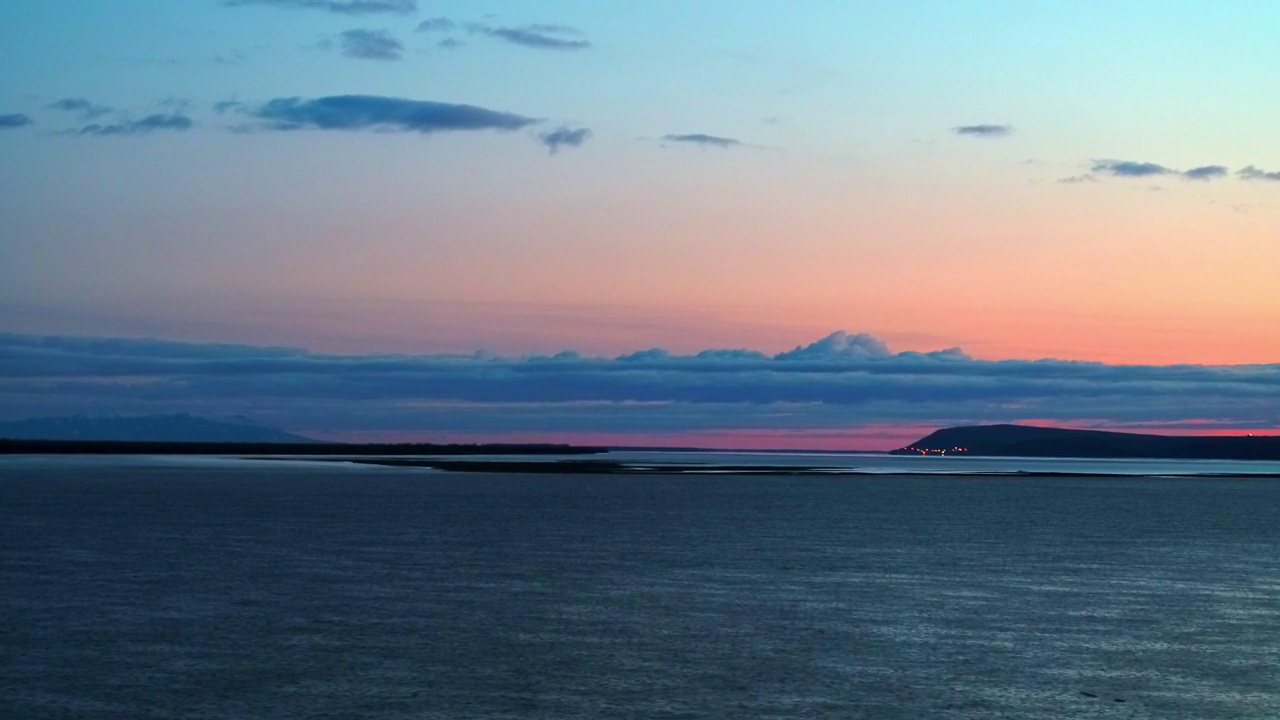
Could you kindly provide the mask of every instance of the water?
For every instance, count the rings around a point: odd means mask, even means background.
[[[712,475],[636,476],[451,474],[411,469],[218,459],[0,458],[0,717],[11,718],[826,718],[1276,718],[1280,703],[1280,480],[1254,478],[843,476],[778,477]]]
[[[668,464],[689,465],[694,464],[713,468],[719,465],[811,466],[852,473],[881,474],[983,474],[1036,472],[1062,474],[1155,476],[1210,475],[1280,475],[1280,461],[1120,459],[1094,458],[1025,458],[970,456],[964,455],[928,456],[818,452],[801,453],[705,451],[616,451],[600,457],[640,466]],[[528,456],[527,461],[538,461],[538,456]],[[484,459],[499,459],[494,455]]]

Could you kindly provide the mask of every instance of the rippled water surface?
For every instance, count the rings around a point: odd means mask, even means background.
[[[0,458],[0,717],[11,718],[807,718],[1280,718],[1280,480],[1243,478],[1098,478],[461,475],[418,470],[317,464],[127,458]]]

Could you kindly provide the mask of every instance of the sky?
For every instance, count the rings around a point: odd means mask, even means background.
[[[240,416],[333,439],[511,439],[753,447],[893,447],[941,425],[1000,421],[1176,432],[1273,432],[1280,421],[1280,181],[1280,96],[1267,90],[1280,59],[1280,3],[1142,2],[437,2],[430,0],[6,0],[0,17],[0,419],[80,413],[192,412]]]

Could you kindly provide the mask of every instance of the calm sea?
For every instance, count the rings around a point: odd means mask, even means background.
[[[1242,477],[1054,477],[449,474],[426,470],[218,459],[0,457],[0,718],[1097,718],[1280,718],[1280,480]]]

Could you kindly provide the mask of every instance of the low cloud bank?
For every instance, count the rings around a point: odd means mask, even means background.
[[[957,348],[928,352],[892,352],[881,340],[866,334],[834,333],[815,342],[773,356],[747,349],[712,349],[684,356],[656,348],[611,358],[587,357],[574,353],[507,358],[478,353],[472,356],[340,355],[294,349],[130,339],[0,335],[0,393],[7,399],[0,419],[101,412],[189,412],[211,415],[242,414],[282,428],[348,432],[505,432],[654,433],[759,430],[803,431],[890,424],[930,426],[1027,420],[1143,427],[1263,428],[1280,426],[1280,365],[1210,366],[1124,366],[1052,360],[975,361]]]

